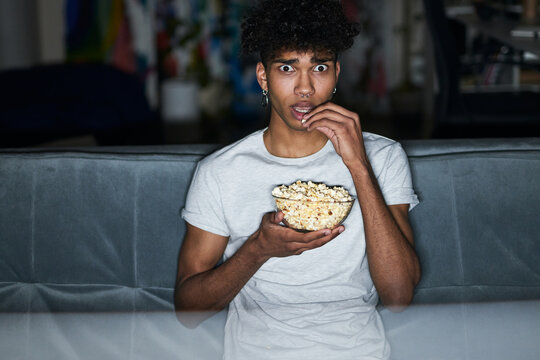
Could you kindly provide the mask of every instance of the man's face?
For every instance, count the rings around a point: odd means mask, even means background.
[[[330,100],[338,78],[340,68],[333,55],[329,53],[321,53],[288,51],[282,53],[274,59],[268,62],[266,69],[260,62],[257,66],[257,76],[262,89],[267,90],[271,106],[271,125],[278,126],[284,125],[293,130],[305,131],[301,121],[304,115],[317,106]]]

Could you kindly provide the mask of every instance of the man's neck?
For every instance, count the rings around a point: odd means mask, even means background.
[[[264,143],[268,152],[277,157],[290,158],[298,158],[311,155],[319,151],[324,147],[328,140],[325,135],[317,131],[310,132],[293,130],[285,126],[277,126],[271,121],[268,128],[264,134]]]

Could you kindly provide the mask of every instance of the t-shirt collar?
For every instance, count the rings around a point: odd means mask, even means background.
[[[264,143],[264,132],[268,129],[266,128],[261,130],[258,137],[258,141],[263,150],[263,153],[265,157],[279,163],[286,164],[303,163],[307,161],[313,160],[325,155],[333,149],[333,145],[332,145],[331,141],[327,140],[326,144],[318,151],[310,155],[298,158],[291,158],[279,157],[272,154],[268,151]]]

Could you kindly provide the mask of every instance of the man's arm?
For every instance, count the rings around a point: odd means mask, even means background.
[[[341,157],[351,173],[355,186],[365,228],[366,248],[371,277],[383,303],[393,311],[399,311],[409,304],[412,300],[414,289],[420,279],[421,274],[419,262],[414,249],[413,233],[408,220],[408,204],[387,206],[384,199],[364,148],[362,132],[358,115],[332,103],[327,103],[318,107],[304,117],[307,121],[303,124],[309,131],[318,130],[327,136],[333,144],[336,151]]]
[[[249,247],[243,247],[230,259],[219,267],[215,268],[222,256],[229,238],[208,232],[186,223],[187,231],[179,254],[177,275],[174,298],[178,318],[185,326],[194,327],[208,316],[224,308],[256,270],[260,266],[253,261],[253,257],[249,255]]]
[[[383,304],[393,311],[400,311],[412,301],[414,289],[420,279],[420,265],[414,249],[413,233],[408,218],[408,212],[409,204],[387,206],[385,202],[375,177],[370,167],[366,170],[351,169],[357,191],[358,201],[361,207],[366,239],[366,249],[371,276],[376,287]]]
[[[258,230],[245,241],[235,254],[217,268],[216,265],[222,256],[228,241],[227,237],[216,235],[188,224],[185,238],[179,256],[177,278],[175,290],[175,307],[177,311],[219,311],[227,306],[238,293],[245,284],[270,257],[282,257],[300,254],[307,250],[322,246],[342,232],[344,228],[341,226],[332,230],[325,229],[308,233],[302,233],[279,225],[284,215],[280,212],[273,212],[265,215]],[[188,325],[194,325],[183,321],[184,317],[179,314],[179,319]]]

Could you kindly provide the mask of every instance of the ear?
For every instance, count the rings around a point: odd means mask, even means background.
[[[336,61],[335,68],[336,80],[336,85],[339,77],[340,71],[340,62],[338,61]]]
[[[256,66],[256,72],[257,80],[262,90],[268,90],[267,77],[266,70],[262,62],[258,62]]]

